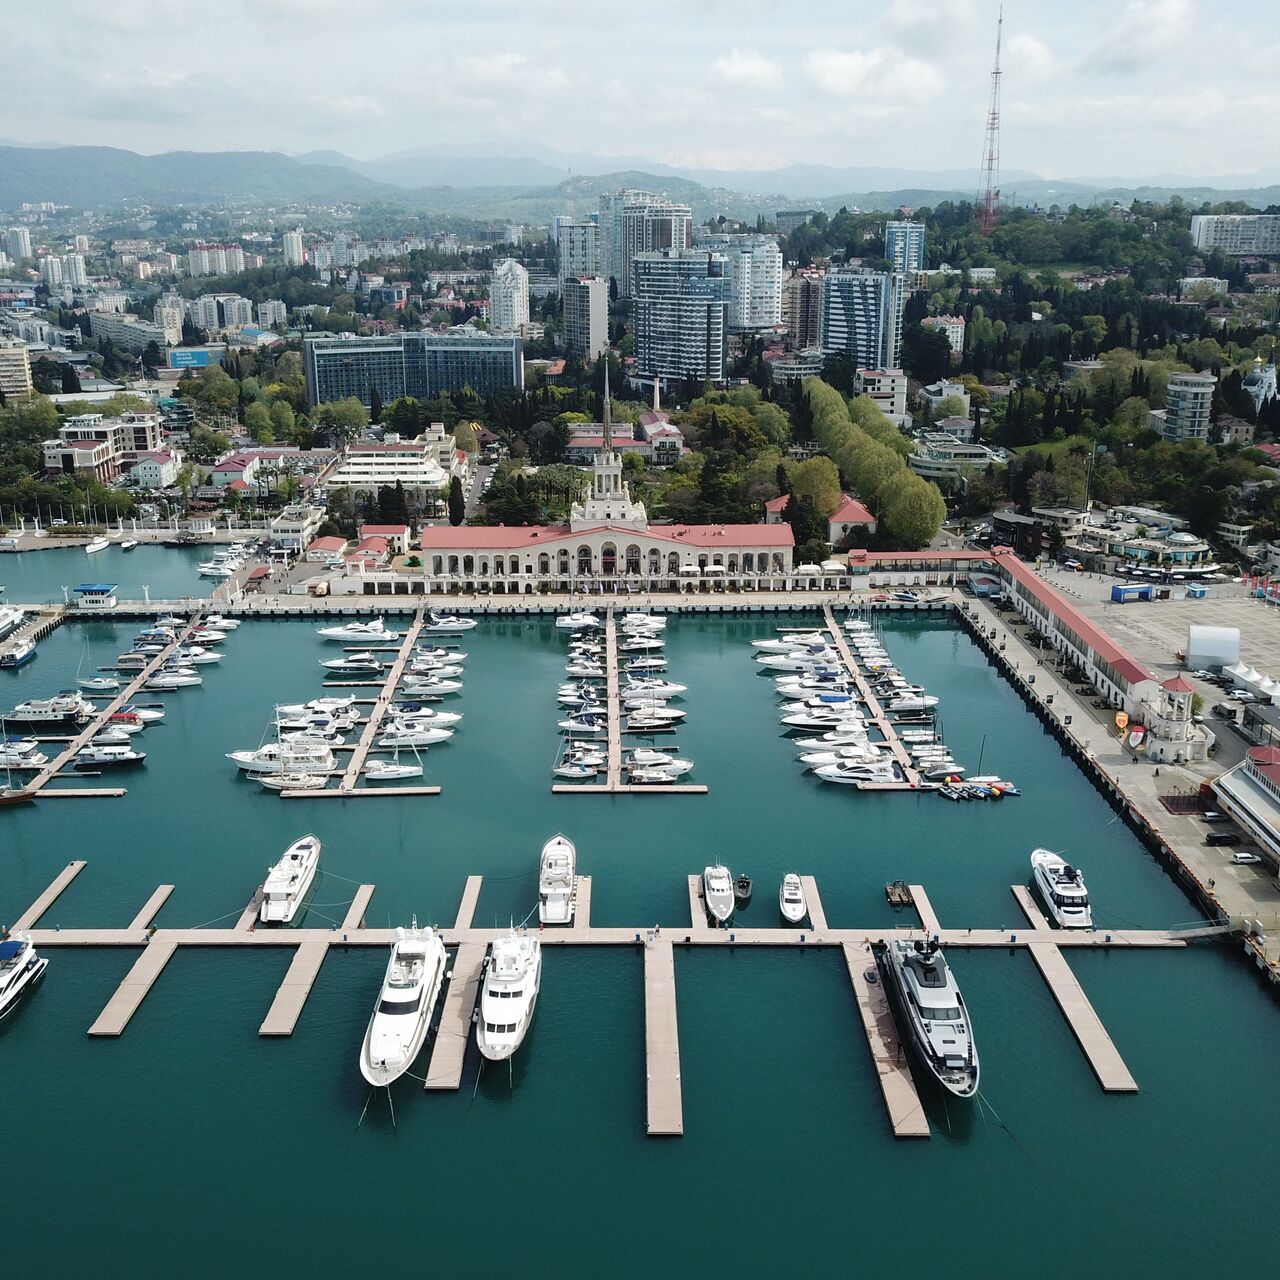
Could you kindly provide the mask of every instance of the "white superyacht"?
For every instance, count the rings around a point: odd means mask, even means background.
[[[277,863],[270,867],[262,888],[263,898],[258,917],[262,923],[292,923],[315,876],[321,851],[321,841],[314,835],[307,835],[292,843]]]
[[[410,929],[398,928],[379,997],[365,1035],[360,1056],[360,1070],[370,1085],[388,1086],[407,1071],[422,1048],[445,975],[446,953],[443,943],[431,928],[418,928],[415,917]]]
[[[574,891],[576,880],[576,849],[573,843],[561,834],[557,834],[543,846],[540,859],[539,886],[539,923],[544,924],[571,924],[574,916]]]
[[[541,947],[538,939],[513,928],[510,933],[492,944],[479,1001],[479,1016],[476,1023],[478,1048],[485,1058],[496,1061],[510,1058],[522,1042],[531,1022],[540,986],[541,966]]]

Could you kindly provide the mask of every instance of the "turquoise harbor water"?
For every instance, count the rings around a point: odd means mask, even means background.
[[[174,599],[206,595],[216,583],[199,575],[197,565],[210,557],[213,547],[168,548],[144,544],[128,552],[114,544],[103,550],[89,555],[81,546],[0,555],[0,583],[7,589],[1,598],[5,603],[28,604],[63,603],[63,586],[70,590],[82,583],[117,582],[121,599],[143,599],[145,586],[153,600]]]
[[[963,1276],[1078,1276],[1082,1266],[1140,1276],[1198,1276],[1230,1257],[1263,1259],[1274,1236],[1270,1211],[1246,1171],[1280,1136],[1272,1085],[1280,1028],[1273,998],[1238,957],[1219,947],[1071,956],[1071,963],[1143,1090],[1137,1097],[1105,1097],[1030,959],[1022,953],[955,951],[951,957],[980,1037],[986,1108],[948,1106],[926,1089],[932,1140],[894,1143],[839,952],[676,951],[685,1137],[645,1138],[642,955],[630,949],[548,950],[536,1020],[512,1072],[478,1073],[473,1049],[459,1093],[427,1095],[409,1078],[394,1089],[396,1128],[381,1097],[356,1129],[366,1096],[355,1057],[386,957],[373,949],[330,952],[292,1039],[261,1041],[256,1032],[289,961],[288,951],[179,951],[118,1041],[90,1041],[84,1034],[135,957],[128,951],[55,950],[41,988],[0,1029],[0,1130],[30,1176],[31,1199],[3,1233],[10,1269],[121,1275],[331,1274],[376,1262],[468,1274],[507,1264],[541,1276],[847,1273],[908,1266]],[[884,635],[905,673],[940,695],[947,739],[971,767],[1014,777],[1025,795],[999,804],[949,805],[932,796],[860,794],[806,777],[778,728],[771,682],[756,674],[746,642],[796,618],[678,618],[667,627],[671,676],[690,686],[677,743],[711,791],[706,797],[560,797],[549,792],[564,644],[548,621],[489,619],[462,640],[469,657],[459,734],[426,758],[440,797],[287,803],[238,778],[223,752],[259,743],[273,703],[317,695],[323,646],[309,622],[246,623],[201,688],[166,696],[167,720],[142,736],[149,758],[122,800],[50,802],[0,813],[0,919],[12,919],[73,856],[89,863],[42,924],[125,924],[161,881],[177,885],[159,920],[188,926],[237,915],[283,845],[308,829],[324,839],[324,869],[308,923],[340,917],[357,880],[377,883],[370,922],[451,921],[467,874],[485,875],[477,921],[522,919],[535,903],[537,850],[558,829],[575,839],[599,924],[686,924],[685,876],[716,856],[754,875],[758,891],[743,923],[776,923],[776,882],[788,868],[815,874],[832,925],[891,924],[885,880],[920,880],[947,925],[1021,925],[1008,885],[1025,880],[1032,845],[1063,847],[1086,869],[1099,924],[1161,926],[1191,921],[1195,911],[963,634],[941,619],[892,620]],[[0,706],[53,689],[128,646],[130,625],[67,625],[43,642],[37,663],[0,677]]]

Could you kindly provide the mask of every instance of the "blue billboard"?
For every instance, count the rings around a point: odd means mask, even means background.
[[[190,350],[176,349],[169,352],[169,367],[173,369],[196,368],[207,367],[210,363],[210,353],[205,350]]]

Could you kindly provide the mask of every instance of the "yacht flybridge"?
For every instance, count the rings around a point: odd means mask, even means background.
[[[560,833],[544,844],[541,854],[539,874],[539,924],[571,924],[574,916],[574,889],[576,881],[576,849],[573,843]]]
[[[0,1020],[8,1015],[16,1005],[24,991],[28,990],[40,977],[48,963],[47,958],[38,956],[30,939],[20,933],[0,942]]]
[[[443,943],[431,928],[419,928],[415,917],[410,928],[397,928],[379,998],[367,1029],[360,1055],[361,1073],[372,1086],[388,1086],[407,1071],[422,1048],[445,975],[446,953]]]
[[[262,889],[263,897],[258,917],[262,923],[291,923],[314,879],[321,851],[321,842],[315,835],[307,835],[291,844],[277,863],[270,867]]]
[[[491,945],[479,1002],[479,1015],[476,1025],[477,1044],[482,1055],[489,1060],[500,1061],[510,1058],[522,1043],[532,1018],[540,986],[541,968],[541,948],[538,938],[514,929]]]
[[[1042,899],[1056,923],[1062,928],[1092,928],[1092,921],[1090,904],[1082,872],[1053,851],[1037,848],[1030,856],[1034,883]]]
[[[936,938],[929,941],[890,940],[883,959],[888,989],[896,999],[900,1023],[921,1061],[942,1086],[957,1097],[968,1098],[977,1092],[979,1081],[979,1061],[966,1006]]]

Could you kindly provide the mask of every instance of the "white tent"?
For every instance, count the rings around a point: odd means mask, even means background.
[[[1250,667],[1243,675],[1236,677],[1239,683],[1251,690],[1257,690],[1264,678],[1255,668]]]
[[[794,573],[799,574],[820,575],[822,571],[821,567],[816,564],[802,564],[795,568]]]
[[[1277,695],[1280,695],[1280,682],[1275,681],[1269,676],[1264,676],[1257,688],[1258,695],[1268,699],[1274,703],[1277,701]]]
[[[1237,661],[1223,668],[1223,674],[1237,679],[1243,676],[1248,669],[1246,665],[1241,661]]]

